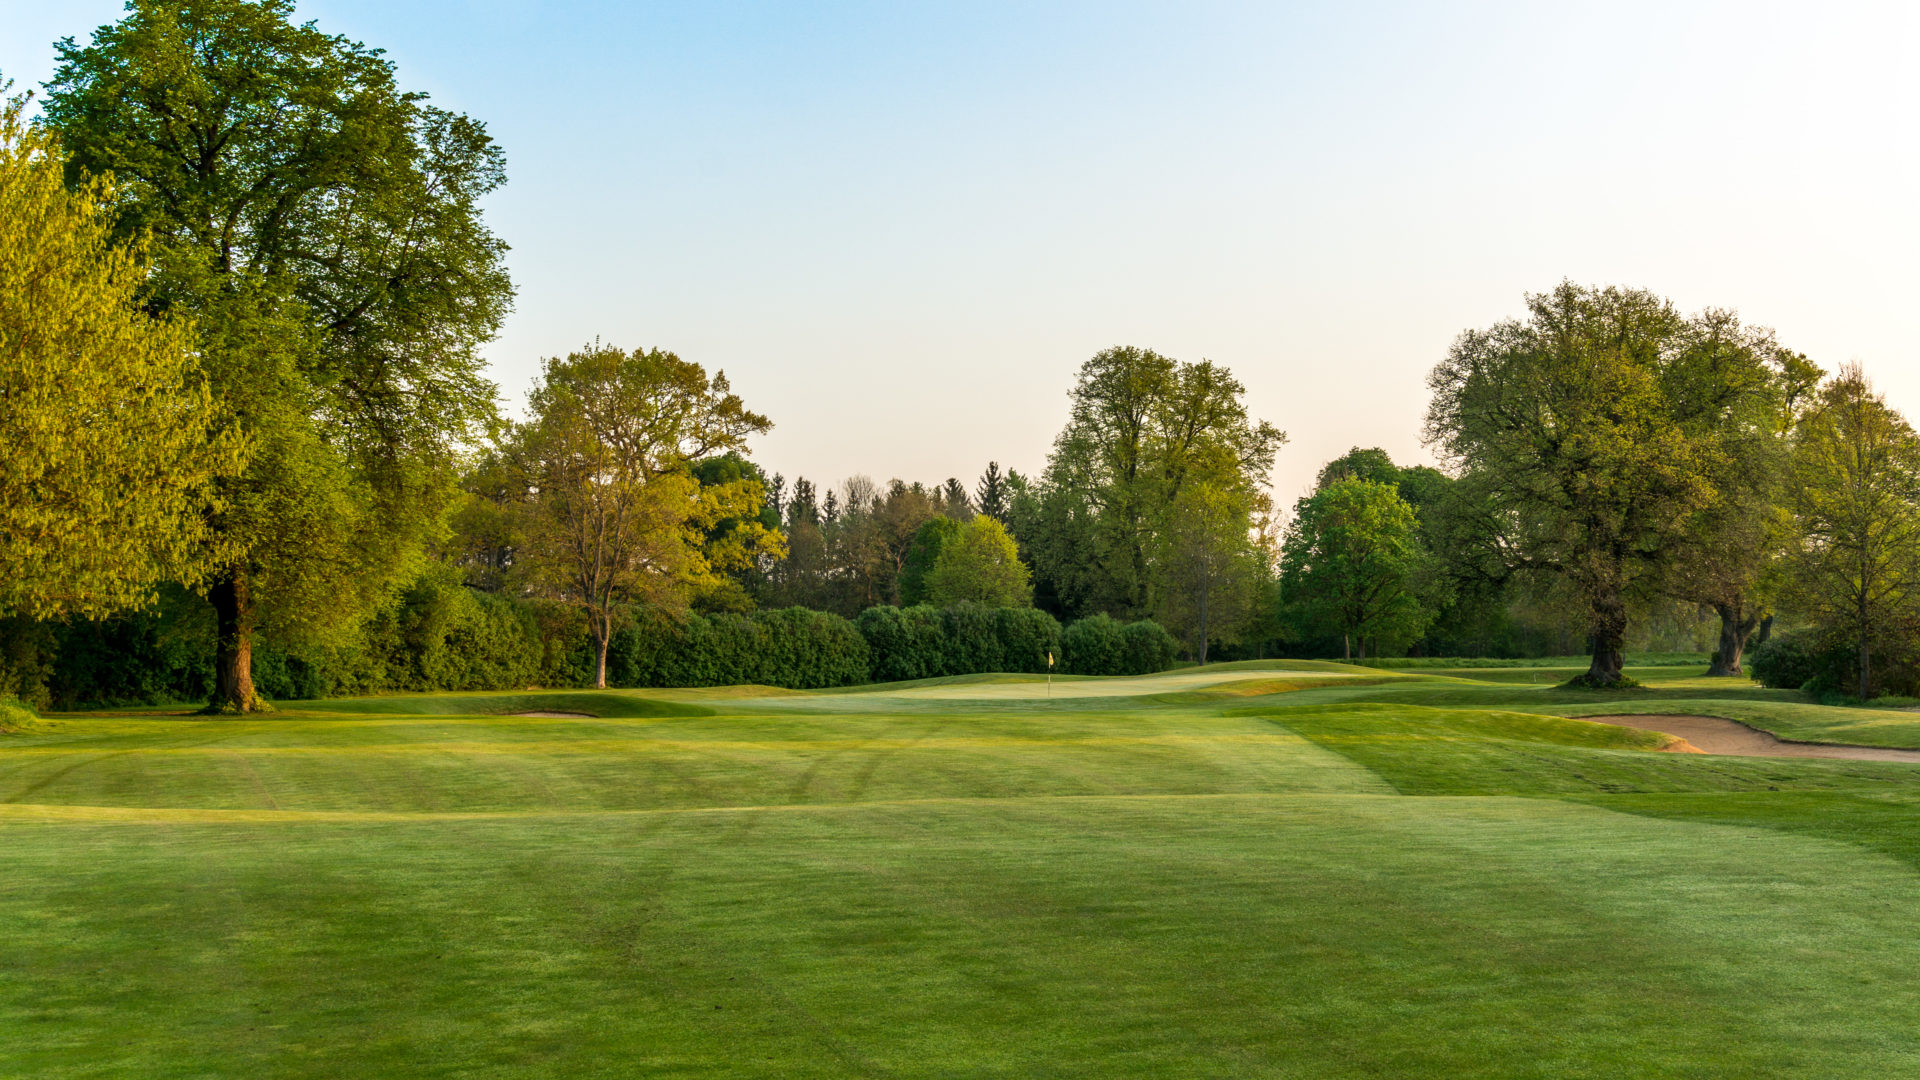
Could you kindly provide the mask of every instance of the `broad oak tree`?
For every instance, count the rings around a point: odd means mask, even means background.
[[[1461,472],[1475,476],[1499,525],[1503,549],[1515,568],[1560,574],[1578,591],[1589,613],[1591,664],[1578,683],[1602,689],[1629,684],[1622,671],[1630,599],[1655,587],[1691,520],[1714,502],[1712,440],[1680,407],[1690,324],[1668,302],[1644,291],[1563,284],[1548,293],[1527,296],[1529,317],[1463,333],[1429,378],[1433,395],[1425,434]]]
[[[0,615],[96,617],[148,604],[163,581],[196,582],[206,569],[214,482],[237,471],[245,447],[237,437],[216,432],[218,415],[197,358],[191,322],[178,316],[151,317],[134,302],[148,275],[144,244],[113,242],[110,210],[117,193],[105,178],[85,178],[69,190],[59,144],[23,123],[24,97],[0,103]]]
[[[251,676],[252,637],[264,624],[291,636],[347,634],[394,587],[440,524],[454,491],[456,454],[495,425],[494,388],[482,375],[481,345],[493,337],[512,301],[502,244],[481,221],[480,200],[504,181],[503,155],[480,124],[396,87],[393,66],[378,51],[293,21],[291,0],[133,0],[125,19],[97,31],[88,44],[61,41],[44,120],[63,140],[74,171],[114,177],[119,230],[151,237],[154,268],[143,298],[152,310],[194,320],[211,391],[231,432],[252,450],[243,472],[221,482],[207,522],[220,563],[205,590],[218,619],[213,710],[245,712],[260,707]]]
[[[586,618],[596,651],[595,687],[606,687],[609,642],[628,606],[642,603],[669,610],[685,608],[694,594],[717,586],[727,565],[717,565],[709,539],[728,520],[729,553],[778,544],[758,518],[766,499],[763,484],[743,472],[703,485],[694,466],[709,458],[744,451],[747,436],[772,429],[766,417],[748,411],[720,372],[710,378],[701,366],[660,350],[630,352],[597,343],[563,358],[549,359],[529,398],[530,420],[515,427],[509,452],[525,490],[523,540],[516,566],[530,587],[576,606]]]

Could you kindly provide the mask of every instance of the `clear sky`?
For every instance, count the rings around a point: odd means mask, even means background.
[[[302,17],[390,52],[404,85],[485,121],[509,153],[510,184],[489,206],[494,227],[511,245],[518,309],[489,353],[505,397],[516,407],[541,358],[598,338],[626,346],[659,346],[729,373],[738,392],[778,425],[755,449],[768,470],[833,482],[854,472],[932,481],[977,475],[989,458],[1025,471],[1042,467],[1078,364],[1102,347],[1124,343],[1228,365],[1248,387],[1252,411],[1289,431],[1274,493],[1290,503],[1324,460],[1357,443],[1419,461],[1426,374],[1458,331],[1519,313],[1523,294],[1569,279],[1652,288],[1688,308],[1730,306],[1828,367],[1859,359],[1899,408],[1920,413],[1920,191],[1920,10],[1907,3],[1126,4],[517,3],[506,0],[306,0]],[[117,18],[117,2],[0,0],[0,72],[32,85],[51,71],[51,40]]]

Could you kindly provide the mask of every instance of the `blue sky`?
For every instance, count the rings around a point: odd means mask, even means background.
[[[1909,5],[1633,4],[632,4],[326,0],[299,5],[324,28],[389,50],[404,84],[485,121],[509,153],[510,183],[488,210],[513,252],[518,310],[489,354],[505,397],[516,406],[539,361],[592,339],[665,348],[729,373],[737,390],[778,425],[755,449],[767,468],[831,483],[854,472],[928,480],[975,476],[990,457],[1025,471],[1041,467],[1080,361],[1120,342],[1227,364],[1247,385],[1253,411],[1289,431],[1274,494],[1291,502],[1325,459],[1359,443],[1417,461],[1427,372],[1459,330],[1518,313],[1522,295],[1567,279],[1651,287],[1686,307],[1731,306],[1828,367],[1859,359],[1898,407],[1920,411],[1919,270],[1920,18]],[[51,70],[51,40],[117,18],[118,3],[0,0],[0,71],[30,85]]]

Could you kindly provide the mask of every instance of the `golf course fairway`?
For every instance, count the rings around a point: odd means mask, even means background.
[[[1723,717],[1802,741],[1920,748],[1920,714],[1831,707],[1687,668],[1630,670],[1648,689],[1608,695],[1555,690],[1558,672],[1508,668],[1411,674],[1286,661],[1219,665],[1127,680],[984,676],[813,693],[760,688],[448,695],[288,703],[260,718],[202,719],[181,709],[58,715],[0,738],[0,1077],[1920,1077],[1920,763],[1659,753],[1669,735],[1567,717],[1647,713]]]

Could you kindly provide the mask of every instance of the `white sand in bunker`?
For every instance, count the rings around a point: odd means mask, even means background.
[[[1578,719],[1674,735],[1685,741],[1665,748],[1670,752],[1693,752],[1733,756],[1790,757],[1885,761],[1920,762],[1920,750],[1833,744],[1816,744],[1782,740],[1771,734],[1725,718],[1691,715],[1644,715],[1585,716]]]

